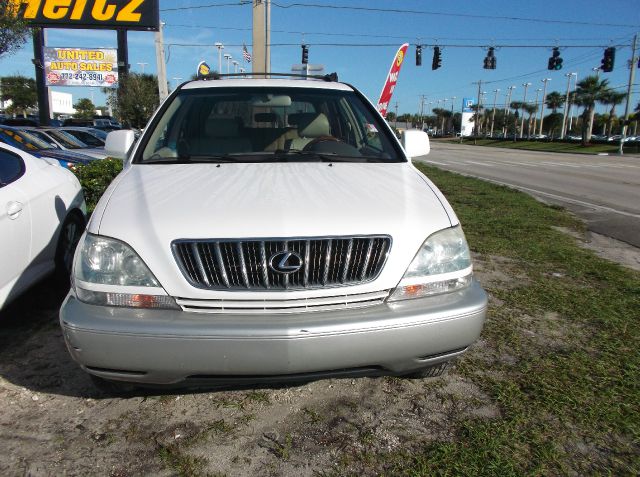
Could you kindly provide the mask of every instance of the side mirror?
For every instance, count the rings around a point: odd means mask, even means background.
[[[403,131],[401,141],[403,147],[408,158],[411,159],[421,156],[427,155],[430,151],[430,145],[429,138],[426,132],[416,129],[408,130]]]
[[[109,156],[120,159],[125,160],[130,149],[135,141],[135,133],[131,130],[119,130],[108,133],[105,144],[105,151]]]

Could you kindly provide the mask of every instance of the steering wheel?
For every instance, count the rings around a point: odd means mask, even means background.
[[[315,138],[308,143],[304,146],[303,151],[308,151],[314,149],[315,145],[322,143],[329,142],[337,142],[339,143],[344,142],[339,139],[335,137],[331,136],[321,136]]]

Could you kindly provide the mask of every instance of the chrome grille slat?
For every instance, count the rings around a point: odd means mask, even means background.
[[[173,243],[174,256],[186,279],[195,287],[214,290],[267,290],[308,289],[357,285],[374,280],[381,272],[391,247],[391,239],[387,236],[354,236],[342,237],[278,239],[206,240],[178,240]],[[303,264],[299,270],[288,274],[278,273],[269,266],[269,258],[282,251],[294,252],[302,258]]]
[[[197,265],[199,271],[202,277],[203,282],[208,286],[210,286],[210,281],[205,269],[197,243],[191,243],[191,251]]]

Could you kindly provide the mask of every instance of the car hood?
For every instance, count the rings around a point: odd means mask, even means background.
[[[457,224],[457,219],[438,190],[409,163],[380,164],[376,163],[241,163],[236,164],[136,165],[127,168],[101,200],[89,227],[90,232],[119,239],[131,245],[140,255],[170,294],[184,296],[206,296],[204,291],[191,288],[181,274],[172,255],[171,242],[178,239],[315,237],[363,235],[389,235],[392,239],[392,249],[385,269],[374,288],[390,288],[396,285],[422,243],[431,233]]]

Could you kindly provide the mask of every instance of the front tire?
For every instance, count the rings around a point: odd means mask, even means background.
[[[57,245],[55,258],[56,274],[60,280],[69,281],[72,267],[75,250],[85,227],[85,223],[84,219],[80,213],[73,211],[66,218],[61,227]]]

